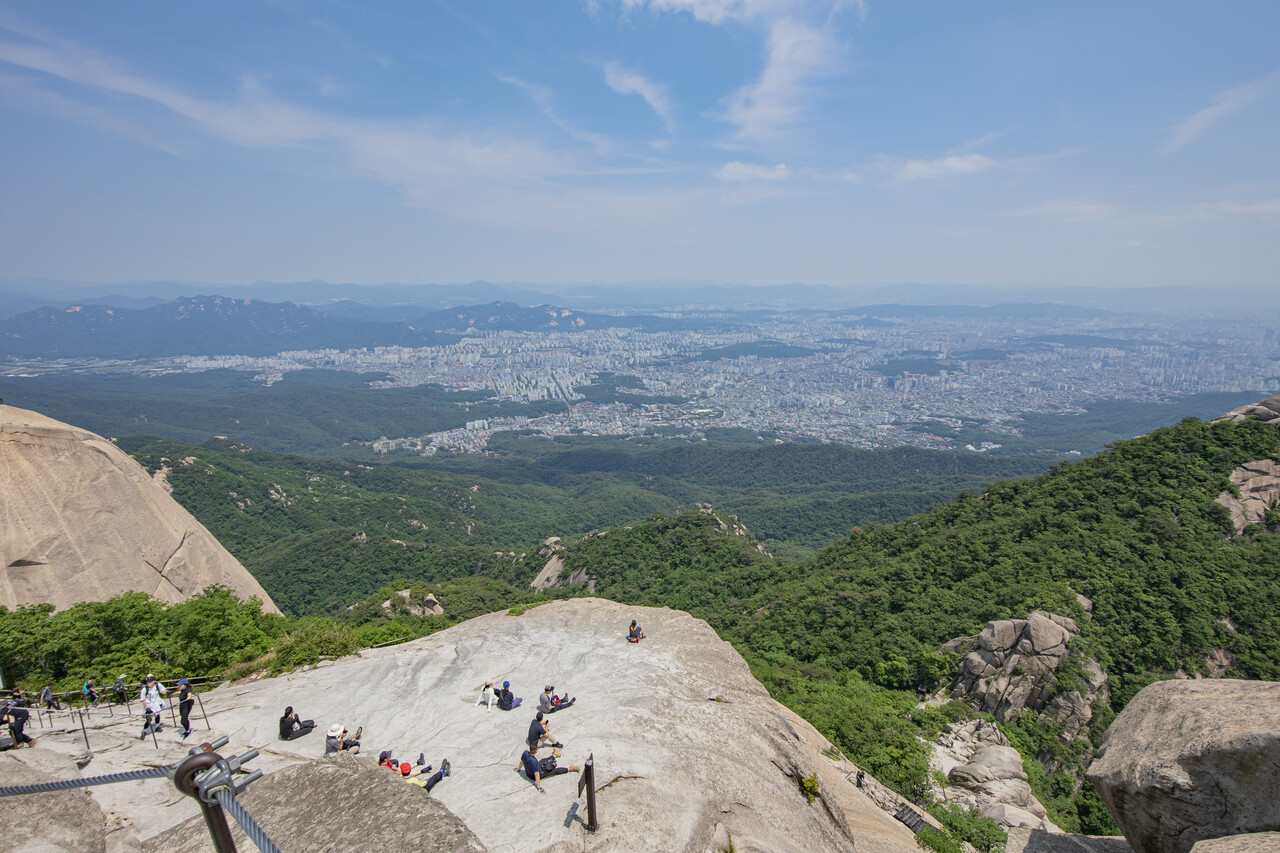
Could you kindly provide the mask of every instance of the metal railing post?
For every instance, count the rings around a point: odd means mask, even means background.
[[[84,714],[83,710],[80,710],[79,715],[83,735],[86,746],[86,750],[92,755],[92,751],[87,734],[87,729],[84,720]]]
[[[174,782],[180,792],[195,799],[200,807],[214,845],[216,853],[237,853],[237,849],[227,821],[225,811],[217,801],[210,803],[201,798],[195,783],[195,776],[214,767],[223,759],[214,751],[203,751],[190,756],[179,765],[174,774]]]
[[[211,730],[211,726],[206,715],[202,700],[199,693],[193,693],[200,705],[201,712],[205,722],[207,730]]]
[[[578,795],[581,796],[585,787],[587,794],[587,818],[586,829],[594,834],[598,829],[598,815],[597,810],[594,765],[594,756],[592,752],[585,763],[584,768],[579,780],[578,789]]]

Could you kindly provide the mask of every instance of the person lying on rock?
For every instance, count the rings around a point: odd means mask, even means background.
[[[543,778],[581,770],[577,765],[571,765],[567,768],[557,766],[556,757],[553,753],[540,760],[537,756],[537,745],[533,744],[522,753],[520,762],[515,768],[517,772],[523,770],[526,777],[533,782],[539,793],[546,793],[541,784]]]
[[[508,711],[512,710],[522,702],[522,698],[514,696],[510,688],[509,681],[504,681],[501,691],[498,698],[498,706],[501,710]]]
[[[531,747],[540,745],[544,742],[549,743],[558,749],[563,746],[552,737],[549,731],[550,723],[544,720],[544,712],[539,710],[530,725],[527,736],[526,744]]]
[[[548,684],[539,698],[539,706],[542,712],[547,713],[552,713],[556,711],[570,707],[576,701],[576,697],[565,700],[557,696],[553,693],[554,687]]]
[[[316,727],[315,720],[300,720],[299,716],[292,706],[287,706],[279,722],[279,736],[281,740],[290,740],[298,738],[310,733]]]
[[[491,714],[493,706],[498,701],[498,690],[494,689],[494,681],[486,681],[480,692],[476,702],[473,707],[487,704],[487,712]]]
[[[423,778],[424,774],[429,773],[433,767],[425,762],[424,756],[420,754],[419,763],[416,767],[404,762],[399,765],[399,770],[402,778],[407,782],[423,788],[429,793],[444,777],[451,775],[451,765],[447,758],[442,760],[441,768],[429,777]]]
[[[354,737],[348,737],[348,730],[341,724],[335,724],[327,731],[325,753],[329,754],[347,750],[353,754],[358,754],[360,745],[360,736],[363,728],[359,726]]]
[[[632,619],[628,635],[628,641],[632,643],[638,643],[640,640],[646,638],[642,628],[637,624],[637,620]]]

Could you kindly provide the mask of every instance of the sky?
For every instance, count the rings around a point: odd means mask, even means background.
[[[365,3],[316,0],[205,3],[0,1],[0,279],[359,282],[618,282],[662,278],[841,285],[899,281],[1044,286],[1273,285],[1280,265],[1280,6],[1275,0],[1043,3],[942,0],[459,0]]]

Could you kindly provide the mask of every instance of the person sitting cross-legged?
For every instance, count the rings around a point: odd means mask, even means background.
[[[628,632],[628,641],[632,643],[638,643],[640,640],[646,638],[643,629],[637,624],[637,620],[633,619]]]

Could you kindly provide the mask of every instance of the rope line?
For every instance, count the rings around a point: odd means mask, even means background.
[[[282,853],[279,849],[252,817],[236,799],[233,793],[225,788],[219,788],[212,792],[224,810],[232,816],[244,831],[248,837],[259,849],[263,853]]]
[[[150,768],[85,778],[61,780],[31,785],[0,787],[0,797],[4,797],[25,794],[40,793],[93,786],[118,782],[131,781],[165,776],[173,770],[170,766],[161,768]]]

